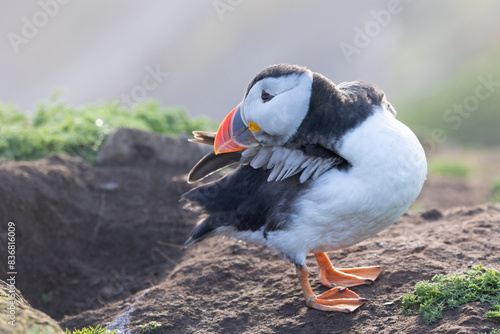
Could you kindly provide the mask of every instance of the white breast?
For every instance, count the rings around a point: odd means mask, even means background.
[[[421,145],[411,130],[399,121],[388,111],[378,107],[375,113],[358,127],[345,135],[337,151],[353,165],[348,171],[331,170],[325,173],[312,183],[310,190],[297,199],[295,205],[297,212],[290,227],[285,230],[270,233],[266,242],[268,246],[293,258],[300,259],[310,252],[322,252],[347,247],[374,235],[392,224],[409,208],[420,192],[426,177],[427,169],[425,154]]]

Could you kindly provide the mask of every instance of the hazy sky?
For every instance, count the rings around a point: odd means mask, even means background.
[[[206,115],[219,120],[241,100],[247,83],[262,67],[279,62],[297,63],[324,74],[335,82],[363,79],[377,83],[387,94],[390,100],[397,100],[436,86],[470,59],[496,50],[500,36],[500,21],[496,17],[500,11],[500,1],[461,2],[409,1],[273,1],[255,0],[151,1],[113,0],[103,1],[41,0],[37,1],[10,1],[0,3],[0,101],[16,104],[30,114],[38,101],[45,100],[58,88],[65,89],[61,99],[74,106],[118,99],[126,105],[148,98],[158,99],[162,105],[178,105],[186,107],[191,115]]]

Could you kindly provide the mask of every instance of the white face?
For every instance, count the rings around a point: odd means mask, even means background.
[[[271,146],[282,145],[287,142],[289,138],[294,135],[308,112],[313,80],[312,72],[308,71],[299,75],[293,74],[286,76],[276,78],[270,77],[263,79],[254,84],[242,104],[242,113],[244,121],[247,126],[252,122],[256,124],[260,130],[252,132],[255,138],[264,146]]]

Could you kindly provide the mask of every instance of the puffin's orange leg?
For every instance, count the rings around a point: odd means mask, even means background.
[[[301,284],[307,306],[316,309],[326,311],[335,311],[339,312],[350,313],[354,311],[362,305],[369,301],[361,298],[355,293],[347,288],[333,288],[320,295],[316,296],[313,292],[308,281],[308,275],[309,273],[306,266],[297,265],[297,274]]]
[[[377,266],[373,267],[345,268],[334,268],[326,253],[314,253],[320,269],[319,278],[322,284],[327,287],[337,286],[344,287],[351,287],[361,285],[366,285],[373,284],[375,279],[376,279],[382,270],[382,268]]]

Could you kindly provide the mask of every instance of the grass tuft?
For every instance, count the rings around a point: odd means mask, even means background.
[[[442,314],[445,309],[454,309],[464,304],[477,301],[490,303],[491,310],[484,315],[489,318],[496,318],[500,319],[500,272],[493,269],[489,269],[485,268],[481,265],[477,265],[470,270],[464,272],[464,276],[455,275],[437,275],[432,278],[431,282],[427,281],[422,281],[417,283],[413,291],[403,296],[403,311],[408,314],[422,314],[425,324],[431,324],[441,318]]]
[[[155,321],[152,321],[147,324],[143,325],[139,325],[135,327],[138,329],[139,329],[140,333],[147,333],[155,331],[163,326],[159,323]]]
[[[115,334],[117,330],[109,331],[108,332],[107,327],[102,328],[99,324],[95,328],[91,327],[86,327],[79,330],[75,329],[72,331],[66,329],[65,334]]]

